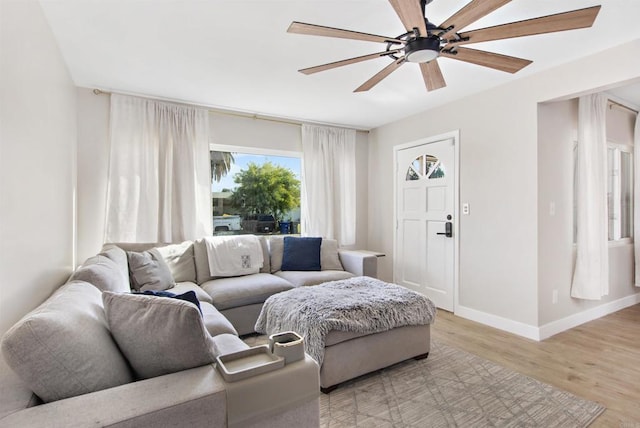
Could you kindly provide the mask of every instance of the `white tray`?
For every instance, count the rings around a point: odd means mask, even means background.
[[[230,354],[221,355],[216,358],[218,369],[225,380],[229,382],[234,382],[284,367],[285,363],[285,359],[271,353],[267,345],[254,347]]]

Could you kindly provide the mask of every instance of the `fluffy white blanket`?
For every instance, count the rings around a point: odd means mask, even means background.
[[[263,252],[258,237],[251,235],[238,235],[234,236],[222,236],[206,237],[205,241],[210,271],[210,275],[218,277],[223,277],[238,276],[258,273],[264,262]]]
[[[304,337],[306,352],[321,365],[324,357],[324,345],[327,334],[332,330],[360,333],[376,333],[403,326],[431,324],[435,320],[436,308],[432,301],[425,296],[400,286],[368,277],[357,277],[348,279],[330,282],[314,286],[301,287],[273,295],[266,300],[255,326],[256,332],[270,334],[285,331],[294,331]]]

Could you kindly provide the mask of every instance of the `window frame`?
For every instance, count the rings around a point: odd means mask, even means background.
[[[633,160],[634,150],[633,145],[614,142],[607,140],[607,150],[612,149],[613,151],[613,197],[614,204],[613,211],[614,229],[613,238],[608,240],[610,246],[623,245],[633,243],[633,229],[634,213],[632,208],[630,223],[630,237],[621,237],[621,226],[622,218],[621,214],[622,208],[622,196],[621,191],[622,185],[621,178],[622,176],[621,171],[622,157],[621,153],[629,153],[631,170],[630,173],[632,187],[631,190],[631,205],[635,210],[633,196],[634,191],[633,187],[634,181],[634,158]],[[610,175],[607,161],[607,181]]]
[[[209,152],[214,151],[238,153],[245,154],[263,156],[272,156],[296,158],[300,160],[300,180],[301,192],[302,194],[304,164],[303,153],[302,151],[297,151],[283,150],[267,148],[247,146],[239,146],[233,145],[209,143]],[[303,199],[301,196],[300,201],[300,209],[302,212]],[[210,191],[210,200],[213,204],[213,193]],[[213,232],[215,236],[215,231],[213,231]]]
[[[609,149],[614,149],[614,168],[617,167],[618,172],[617,177],[621,176],[620,172],[621,158],[620,152],[624,152],[630,154],[631,176],[632,186],[634,185],[634,149],[633,145],[629,144],[618,143],[613,141],[607,140],[607,154]],[[576,193],[575,189],[576,183],[576,162],[577,140],[573,140],[572,148],[573,170],[573,246],[576,247]],[[633,243],[634,213],[632,209],[631,218],[631,236],[617,239],[608,239],[608,247],[614,247],[628,245]],[[617,206],[619,212],[621,208],[621,192],[620,194],[621,184],[619,177],[617,181],[614,185],[614,200],[617,200]],[[618,211],[617,224],[617,230],[620,231],[620,227],[621,218]],[[609,226],[609,211],[607,206],[607,230]],[[607,182],[609,178],[609,168],[607,159]],[[631,195],[634,196],[634,189],[632,188]],[[631,205],[635,211],[633,199]]]

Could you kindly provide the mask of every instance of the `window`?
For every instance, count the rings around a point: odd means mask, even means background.
[[[608,232],[609,241],[617,241],[633,237],[633,183],[632,156],[631,147],[613,143],[609,143],[607,153],[607,176]]]
[[[430,179],[444,178],[445,174],[445,169],[441,162],[433,155],[426,154],[416,157],[407,169],[406,177],[406,181],[411,181],[418,180],[422,177],[426,177]]]
[[[633,161],[632,146],[625,145],[609,142],[607,146],[607,197],[608,219],[608,238],[610,242],[627,240],[633,237]],[[577,178],[575,165],[577,164],[577,143],[574,142],[573,150],[574,164],[574,243],[576,242],[577,224],[577,199],[575,185]]]
[[[212,215],[214,235],[243,234],[247,233],[260,234],[299,233],[300,215],[300,202],[301,158],[296,153],[252,150],[240,147],[238,151],[227,151],[215,148],[210,151],[212,184]],[[233,150],[236,148],[224,147]]]

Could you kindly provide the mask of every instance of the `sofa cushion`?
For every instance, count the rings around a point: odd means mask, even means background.
[[[219,310],[223,310],[258,303],[263,303],[267,298],[276,293],[292,289],[293,285],[287,281],[275,275],[262,273],[238,277],[223,278],[211,280],[202,284],[202,288],[211,296],[214,306]]]
[[[281,270],[284,248],[284,236],[271,236],[269,239],[269,250],[270,254],[271,274]]]
[[[261,246],[263,253],[263,265],[261,269],[260,268],[260,273],[270,273],[271,271],[270,260],[269,247],[267,239],[265,236],[258,236]]]
[[[131,251],[127,252],[129,263],[131,286],[134,290],[139,291],[153,290],[157,291],[166,290],[175,286],[175,281],[168,266],[157,249],[152,249],[144,252],[135,252]]]
[[[97,255],[86,260],[84,264],[75,271],[71,276],[70,281],[83,281],[91,284],[101,291],[105,291],[126,292],[130,291],[129,280],[124,274],[114,261],[102,255]]]
[[[177,294],[181,294],[190,291],[194,291],[199,301],[202,302],[213,303],[210,295],[204,291],[201,287],[196,284],[192,282],[178,282],[173,288],[169,289],[169,291]]]
[[[194,256],[194,249],[192,241],[186,241],[179,244],[171,244],[164,246],[159,246],[155,247],[158,253],[160,254],[170,270],[175,282],[196,282],[196,276]]]
[[[221,334],[231,334],[237,337],[238,333],[230,321],[215,308],[212,304],[201,302],[202,314],[205,326],[208,332],[214,337]]]
[[[162,256],[165,262],[169,267],[176,282],[196,282],[196,277],[193,242],[191,241],[185,241],[179,244],[155,243],[113,243],[105,244],[104,249],[115,247],[124,251],[126,256],[126,251],[143,252],[155,248]]]
[[[125,294],[105,292],[103,298],[106,317],[112,334],[122,352],[126,357],[138,378],[149,378],[209,364],[215,361],[212,337],[206,329],[200,311],[192,304],[181,300],[136,294]]]
[[[284,243],[283,260],[281,270],[286,271],[321,271],[320,254],[320,249],[322,238],[312,237],[284,237]]]
[[[3,355],[8,364],[43,401],[48,402],[84,394],[128,383],[134,380],[126,360],[119,350],[108,329],[100,290],[85,282],[73,281],[64,285],[42,304],[23,318],[4,335],[1,346]]]
[[[172,292],[176,289],[174,288],[169,291],[157,291],[147,290],[141,294],[163,297],[175,298],[193,303],[200,311],[207,331],[213,336],[221,334],[227,334],[238,335],[236,330],[228,319],[217,310],[211,303],[201,302],[197,299],[195,292],[193,290],[189,290],[181,294],[176,294]]]
[[[323,237],[320,250],[321,266],[321,270],[344,270],[339,256],[337,240],[333,239],[324,239]]]
[[[103,249],[98,255],[106,257],[113,261],[116,265],[123,279],[128,283],[129,281],[129,273],[128,260],[127,255],[125,250],[114,245],[106,244]],[[127,286],[127,290],[128,292],[131,286]]]
[[[216,355],[223,355],[238,352],[249,348],[249,346],[239,338],[237,336],[229,334],[221,334],[213,337],[214,344],[214,348]]]
[[[338,270],[324,270],[322,271],[280,271],[274,274],[288,281],[296,287],[303,286],[317,285],[325,282],[346,279],[353,277],[354,275],[350,272]]]
[[[197,284],[201,285],[208,280],[212,279],[210,272],[207,253],[206,244],[203,238],[194,241],[194,256],[196,272],[196,280]]]

